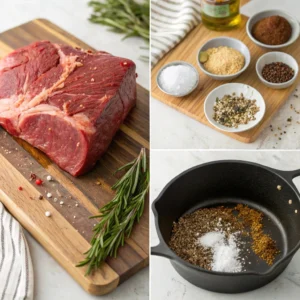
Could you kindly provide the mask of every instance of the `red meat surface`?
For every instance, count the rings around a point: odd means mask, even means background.
[[[90,170],[108,147],[114,136],[136,101],[136,81],[135,64],[130,60],[114,56],[105,52],[93,52],[62,45],[54,44],[48,41],[40,41],[14,51],[0,61],[0,125],[6,129],[9,133],[25,140],[45,153],[60,167],[74,176],[80,175]]]

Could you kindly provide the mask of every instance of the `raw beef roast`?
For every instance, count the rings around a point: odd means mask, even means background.
[[[52,160],[64,170],[75,176],[85,173],[93,167],[98,159],[106,150],[116,132],[136,101],[136,81],[135,64],[130,60],[113,56],[105,52],[93,52],[62,45],[54,44],[48,41],[40,41],[14,51],[0,61],[0,124],[11,134],[25,140],[48,155]]]

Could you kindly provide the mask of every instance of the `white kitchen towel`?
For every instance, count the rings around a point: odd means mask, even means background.
[[[200,22],[200,0],[152,0],[151,3],[151,63],[152,67],[169,51],[177,45],[187,34],[191,30]]]
[[[20,225],[5,209],[2,203],[0,201],[0,300],[33,300],[33,272],[32,263],[27,243]]]

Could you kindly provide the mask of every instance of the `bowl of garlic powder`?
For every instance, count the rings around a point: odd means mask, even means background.
[[[242,42],[236,39],[227,37],[219,37],[211,39],[204,44],[199,50],[197,56],[197,61],[199,66],[203,73],[212,78],[216,80],[231,80],[237,77],[245,71],[248,67],[250,63],[251,57],[248,47]]]

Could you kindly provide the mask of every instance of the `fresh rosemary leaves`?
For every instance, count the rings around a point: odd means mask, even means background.
[[[111,27],[112,31],[125,34],[125,38],[136,36],[141,37],[148,43],[149,41],[149,29],[150,25],[149,21],[150,9],[149,0],[144,0],[143,2],[139,3],[134,0],[107,0],[102,2],[98,1],[90,1],[89,5],[93,7],[94,13],[90,17],[90,21]]]
[[[147,165],[146,151],[142,147],[140,154],[136,159],[116,171],[127,170],[126,174],[111,188],[117,192],[110,202],[100,209],[100,214],[91,218],[101,218],[99,222],[94,228],[94,235],[91,241],[91,248],[86,253],[86,258],[76,266],[80,267],[88,264],[87,274],[88,276],[94,269],[98,268],[105,259],[109,256],[116,257],[119,247],[124,245],[125,238],[129,237],[132,231],[134,224],[139,221],[143,213],[145,200],[149,187],[149,171]]]

